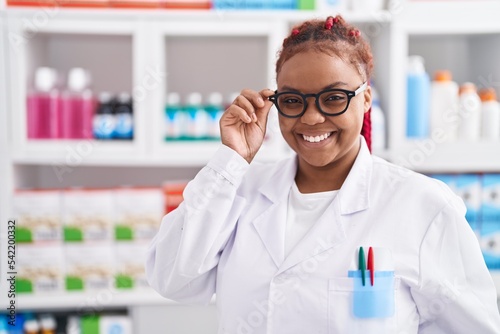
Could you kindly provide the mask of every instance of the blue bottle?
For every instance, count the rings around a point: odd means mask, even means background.
[[[115,127],[115,121],[114,112],[115,102],[112,97],[110,93],[106,92],[101,92],[99,96],[99,104],[96,112],[93,119],[93,128],[94,138],[104,140],[109,140],[113,138]]]
[[[133,131],[134,127],[133,120],[133,104],[131,96],[127,92],[123,92],[118,95],[117,101],[114,112],[115,121],[115,125],[113,135],[113,139],[129,140],[133,140]]]
[[[406,136],[409,138],[419,139],[429,137],[430,119],[430,91],[431,83],[429,75],[425,71],[423,58],[420,56],[410,56],[408,60],[407,87],[407,119]]]

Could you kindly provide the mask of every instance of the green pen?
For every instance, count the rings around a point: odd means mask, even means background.
[[[365,275],[366,267],[365,254],[363,248],[364,247],[360,247],[359,252],[359,261],[358,259],[359,270],[361,270],[362,285],[365,286]]]

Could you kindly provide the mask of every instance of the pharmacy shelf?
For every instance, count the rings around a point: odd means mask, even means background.
[[[12,160],[14,164],[27,165],[49,165],[57,167],[99,166],[156,167],[176,167],[180,166],[187,167],[199,167],[206,164],[222,144],[218,141],[200,141],[166,142],[154,152],[143,150],[128,142],[110,142],[91,140],[59,141],[34,141],[28,144],[25,150],[12,152]],[[276,161],[287,157],[292,153],[284,147],[276,145],[275,147],[263,147],[256,158],[257,161],[263,162]]]
[[[475,1],[460,1],[460,6],[454,1],[408,1],[402,6],[401,10],[392,11],[395,20],[411,34],[473,34],[498,33],[500,30],[500,22],[497,16],[487,14],[500,12],[500,1],[493,0]]]
[[[39,7],[8,7],[8,16],[17,17],[21,16],[27,18],[36,15],[45,15],[49,17],[57,15],[58,18],[73,17],[94,17],[100,19],[131,19],[136,20],[140,18],[148,20],[149,19],[169,20],[173,21],[196,20],[220,21],[229,20],[253,20],[269,22],[269,20],[299,22],[315,17],[323,19],[328,15],[335,15],[339,12],[335,10],[328,12],[313,10],[229,10],[214,9],[212,10],[172,10],[157,8],[159,9],[135,9],[107,8],[103,9],[81,8],[76,9],[59,7],[51,8]],[[346,11],[342,10],[342,16],[351,23],[386,22],[390,22],[393,16],[389,11],[384,10],[369,12],[361,12]]]
[[[101,290],[93,292],[81,292],[53,294],[47,295],[42,294],[36,295],[28,295],[18,294],[16,306],[19,310],[30,310],[34,311],[51,309],[55,310],[60,309],[80,309],[83,311],[90,309],[97,311],[108,308],[129,307],[134,306],[153,305],[176,305],[177,303],[162,297],[152,289],[145,289],[134,291],[126,292],[114,290]]]
[[[390,151],[387,158],[395,163],[419,172],[426,173],[475,173],[500,172],[500,142],[470,142],[438,143],[429,139],[428,140],[408,141],[400,147]]]
[[[116,141],[110,142],[94,140],[61,140],[60,141],[46,140],[27,141],[22,150],[13,150],[12,155],[12,162],[20,164],[64,165],[74,166],[85,165],[128,164],[141,164],[141,158],[144,158],[144,154],[140,148],[132,141]]]

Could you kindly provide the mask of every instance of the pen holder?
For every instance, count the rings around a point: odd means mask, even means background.
[[[374,276],[374,286],[371,285],[369,269],[365,271],[365,284],[363,287],[361,270],[348,272],[348,277],[353,279],[353,311],[354,317],[361,318],[385,318],[394,316],[395,306],[395,288],[394,271],[375,271]]]

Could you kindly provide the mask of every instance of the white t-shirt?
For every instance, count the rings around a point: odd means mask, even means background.
[[[323,214],[338,192],[338,190],[323,192],[302,194],[299,190],[295,182],[293,182],[288,199],[288,204],[286,230],[285,241],[285,258],[297,244],[307,233],[315,223]]]

